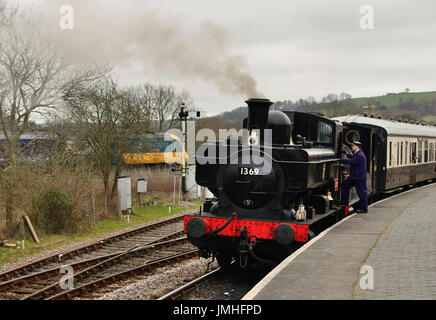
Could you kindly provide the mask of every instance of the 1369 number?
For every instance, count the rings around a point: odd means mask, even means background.
[[[260,172],[261,171],[257,168],[251,168],[241,167],[241,169],[240,174],[243,175],[258,175]]]

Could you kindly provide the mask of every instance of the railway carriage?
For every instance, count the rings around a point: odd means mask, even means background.
[[[373,194],[390,192],[399,188],[436,178],[436,127],[419,124],[414,124],[391,120],[381,119],[358,115],[350,115],[334,119],[344,124],[344,139],[346,144],[352,141],[361,141],[363,145],[363,151],[367,157],[368,179],[368,191]]]

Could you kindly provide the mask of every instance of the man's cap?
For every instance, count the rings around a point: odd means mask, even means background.
[[[358,141],[353,141],[353,144],[352,142],[351,146],[356,145],[360,147],[363,145]]]

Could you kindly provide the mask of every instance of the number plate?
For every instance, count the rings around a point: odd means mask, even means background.
[[[253,168],[241,167],[240,170],[240,174],[244,176],[251,176],[258,175],[260,174],[260,170],[257,168]]]

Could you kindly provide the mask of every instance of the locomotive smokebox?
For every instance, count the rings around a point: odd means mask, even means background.
[[[268,99],[253,98],[246,101],[248,108],[248,121],[247,128],[250,130],[254,129],[258,129],[263,130],[267,128],[268,122],[268,115],[270,106],[274,103]]]

